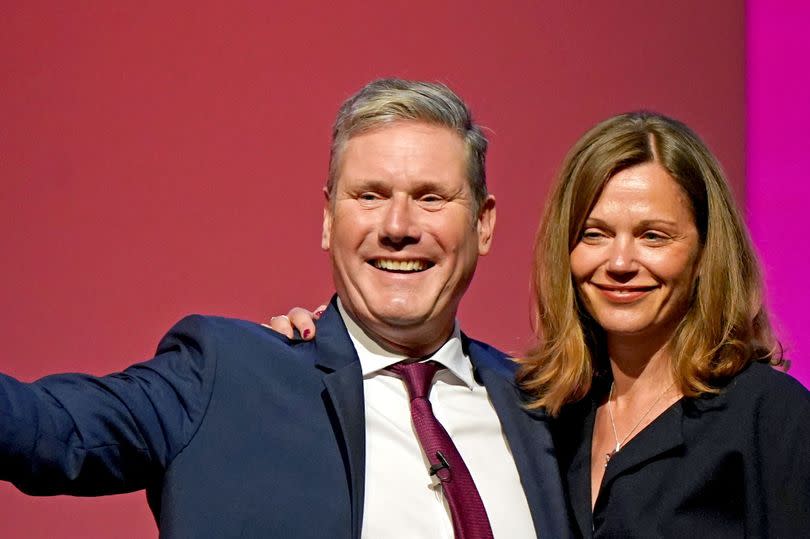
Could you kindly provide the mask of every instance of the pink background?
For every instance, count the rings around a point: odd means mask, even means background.
[[[482,262],[459,315],[468,333],[516,353],[528,344],[530,245],[548,186],[566,149],[595,121],[629,109],[650,108],[678,117],[698,130],[723,163],[740,202],[745,198],[745,23],[743,4],[735,0],[662,2],[653,9],[643,0],[598,3],[455,1],[379,2],[372,11],[360,0],[336,3],[284,0],[273,2],[153,1],[107,3],[5,0],[0,21],[0,213],[4,234],[0,235],[0,339],[5,344],[1,370],[28,380],[56,371],[110,372],[151,355],[158,339],[175,320],[192,311],[260,320],[296,304],[317,305],[332,293],[326,256],[319,248],[321,195],[328,157],[329,127],[339,103],[371,78],[394,75],[447,82],[473,106],[478,121],[488,127],[492,145],[488,170],[499,211],[494,252]],[[0,483],[0,537],[149,537],[157,534],[142,493],[92,499],[27,497]],[[787,287],[788,302],[771,299],[787,331],[797,334],[782,304],[798,305],[803,297]],[[754,134],[770,137],[772,127],[751,125],[752,173],[755,154],[767,162],[768,145],[755,146]],[[762,245],[773,218],[752,209],[767,229],[755,233],[770,271],[775,264]],[[807,248],[797,251],[789,237],[807,238],[797,225],[778,235],[806,263]],[[804,58],[784,59],[790,77]],[[759,106],[770,106],[767,85]],[[792,353],[797,373],[804,358]],[[778,140],[799,144],[794,133]],[[766,183],[775,181],[768,163]],[[779,56],[802,50],[792,45]],[[797,174],[777,178],[790,184]]]
[[[810,312],[804,304],[810,297],[810,282],[807,276],[810,265],[810,234],[808,230],[808,208],[810,201],[810,82],[810,5],[801,0],[784,1],[749,0],[747,10],[747,213],[752,235],[759,251],[767,277],[768,300],[788,357],[792,362],[790,373],[810,388]]]

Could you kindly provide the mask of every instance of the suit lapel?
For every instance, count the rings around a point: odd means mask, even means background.
[[[464,337],[465,346],[478,376],[486,387],[489,397],[498,416],[507,439],[520,476],[522,485],[527,498],[535,528],[539,537],[569,537],[570,533],[563,491],[547,417],[543,411],[527,411],[523,406],[522,392],[514,385],[514,366],[498,352]]]
[[[324,377],[324,383],[342,434],[345,450],[343,455],[347,466],[347,474],[351,493],[352,507],[352,537],[360,537],[364,492],[365,444],[364,406],[362,389],[362,373],[358,363],[343,368]]]
[[[351,509],[352,537],[359,538],[361,534],[364,500],[365,468],[365,420],[362,371],[356,352],[338,312],[334,299],[319,321],[315,340],[316,366],[324,372],[325,400],[330,409],[335,427],[335,435],[341,447],[349,486],[352,505]]]

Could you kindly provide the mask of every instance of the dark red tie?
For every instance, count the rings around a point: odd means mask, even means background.
[[[430,475],[438,477],[449,505],[456,539],[484,539],[493,537],[488,517],[482,501],[468,469],[450,437],[434,415],[431,405],[427,398],[434,375],[442,367],[434,362],[393,364],[390,369],[401,377],[405,383],[409,394],[412,420],[422,448],[430,463]]]

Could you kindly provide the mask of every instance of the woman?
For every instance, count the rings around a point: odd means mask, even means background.
[[[682,123],[651,113],[633,113],[609,119],[586,133],[569,153],[549,203],[536,240],[534,282],[537,304],[538,346],[523,360],[519,380],[537,398],[531,406],[544,407],[556,416],[558,453],[575,519],[583,535],[605,536],[765,536],[794,537],[805,533],[810,519],[809,393],[795,381],[770,367],[782,363],[762,302],[759,271],[748,236],[716,160],[697,136]]]
[[[660,115],[642,112],[616,116],[594,127],[571,149],[547,206],[535,244],[534,286],[537,311],[538,344],[524,360],[518,379],[535,399],[530,406],[556,415],[556,444],[573,517],[583,537],[797,537],[810,533],[810,393],[790,377],[772,368],[783,363],[762,304],[760,275],[748,236],[717,162],[699,138],[684,124]],[[292,321],[310,330],[309,320],[296,310]],[[272,326],[283,330],[286,320],[276,317]]]

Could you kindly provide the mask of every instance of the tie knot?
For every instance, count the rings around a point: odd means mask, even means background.
[[[411,400],[418,398],[426,398],[430,388],[432,380],[436,372],[443,367],[434,361],[428,361],[426,362],[400,363],[392,365],[389,369],[399,375],[405,383]]]

